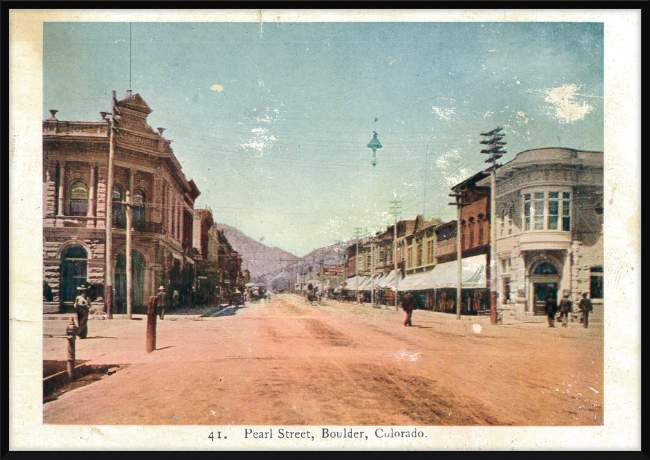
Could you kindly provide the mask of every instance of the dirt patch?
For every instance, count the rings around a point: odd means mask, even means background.
[[[55,400],[60,396],[65,393],[90,384],[114,374],[118,371],[129,366],[127,365],[93,365],[91,366],[85,366],[86,368],[83,375],[72,381],[68,380],[62,382],[55,387],[47,389],[46,394],[44,394],[43,401],[44,404]],[[54,363],[63,363],[64,370],[66,366],[66,362],[54,361]],[[54,364],[50,364],[50,368],[54,368]]]
[[[316,339],[325,342],[326,345],[341,347],[353,347],[353,342],[343,334],[333,329],[321,321],[316,319],[308,319],[306,322],[309,329]]]

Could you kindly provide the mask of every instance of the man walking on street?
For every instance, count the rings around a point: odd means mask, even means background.
[[[406,319],[403,326],[412,326],[411,317],[412,319],[412,313],[415,308],[415,300],[413,295],[409,291],[405,296],[402,303],[402,308],[406,313]]]
[[[564,317],[563,327],[567,327],[569,314],[572,308],[572,303],[569,297],[568,292],[565,292],[563,297],[560,303],[560,314],[559,318],[561,322]]]
[[[159,298],[158,302],[160,315],[160,319],[164,321],[165,309],[167,305],[167,298],[168,296],[166,291],[162,284],[159,288],[159,292],[158,296]]]
[[[554,327],[554,323],[555,317],[557,313],[557,302],[555,296],[550,296],[546,303],[546,310],[549,327]]]
[[[591,301],[587,297],[588,293],[584,291],[582,298],[579,303],[579,309],[582,311],[584,323],[584,328],[588,328],[589,313],[593,311],[593,306]]]

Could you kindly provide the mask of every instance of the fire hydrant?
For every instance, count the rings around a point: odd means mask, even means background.
[[[75,343],[78,329],[72,319],[70,325],[66,328],[66,332],[68,343],[67,371],[69,376],[70,380],[74,380],[75,354]]]

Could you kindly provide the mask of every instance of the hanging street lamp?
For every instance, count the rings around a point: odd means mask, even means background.
[[[373,153],[373,158],[372,162],[373,168],[376,166],[377,162],[376,154],[376,150],[382,148],[382,146],[379,141],[377,137],[378,136],[376,131],[373,131],[373,137],[372,139],[367,145],[368,148],[372,149]]]

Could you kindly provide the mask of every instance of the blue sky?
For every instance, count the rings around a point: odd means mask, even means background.
[[[603,25],[591,23],[265,23],[261,30],[259,23],[132,23],[130,44],[128,23],[47,23],[44,27],[44,119],[49,116],[48,109],[58,109],[58,119],[100,121],[99,112],[109,110],[111,89],[122,99],[129,86],[129,49],[131,45],[131,88],[153,108],[147,122],[153,127],[163,127],[188,179],[193,178],[201,191],[196,207],[210,206],[217,221],[229,224],[270,246],[277,246],[300,256],[315,248],[352,237],[356,226],[376,232],[393,220],[388,214],[389,200],[401,199],[404,219],[423,213],[426,174],[426,215],[453,220],[456,209],[447,205],[450,186],[484,168],[479,133],[501,125],[505,128],[509,161],[519,151],[543,147],[564,147],[589,150],[603,150]],[[378,165],[372,168],[372,151],[366,147],[376,130],[383,148],[377,152]]]

